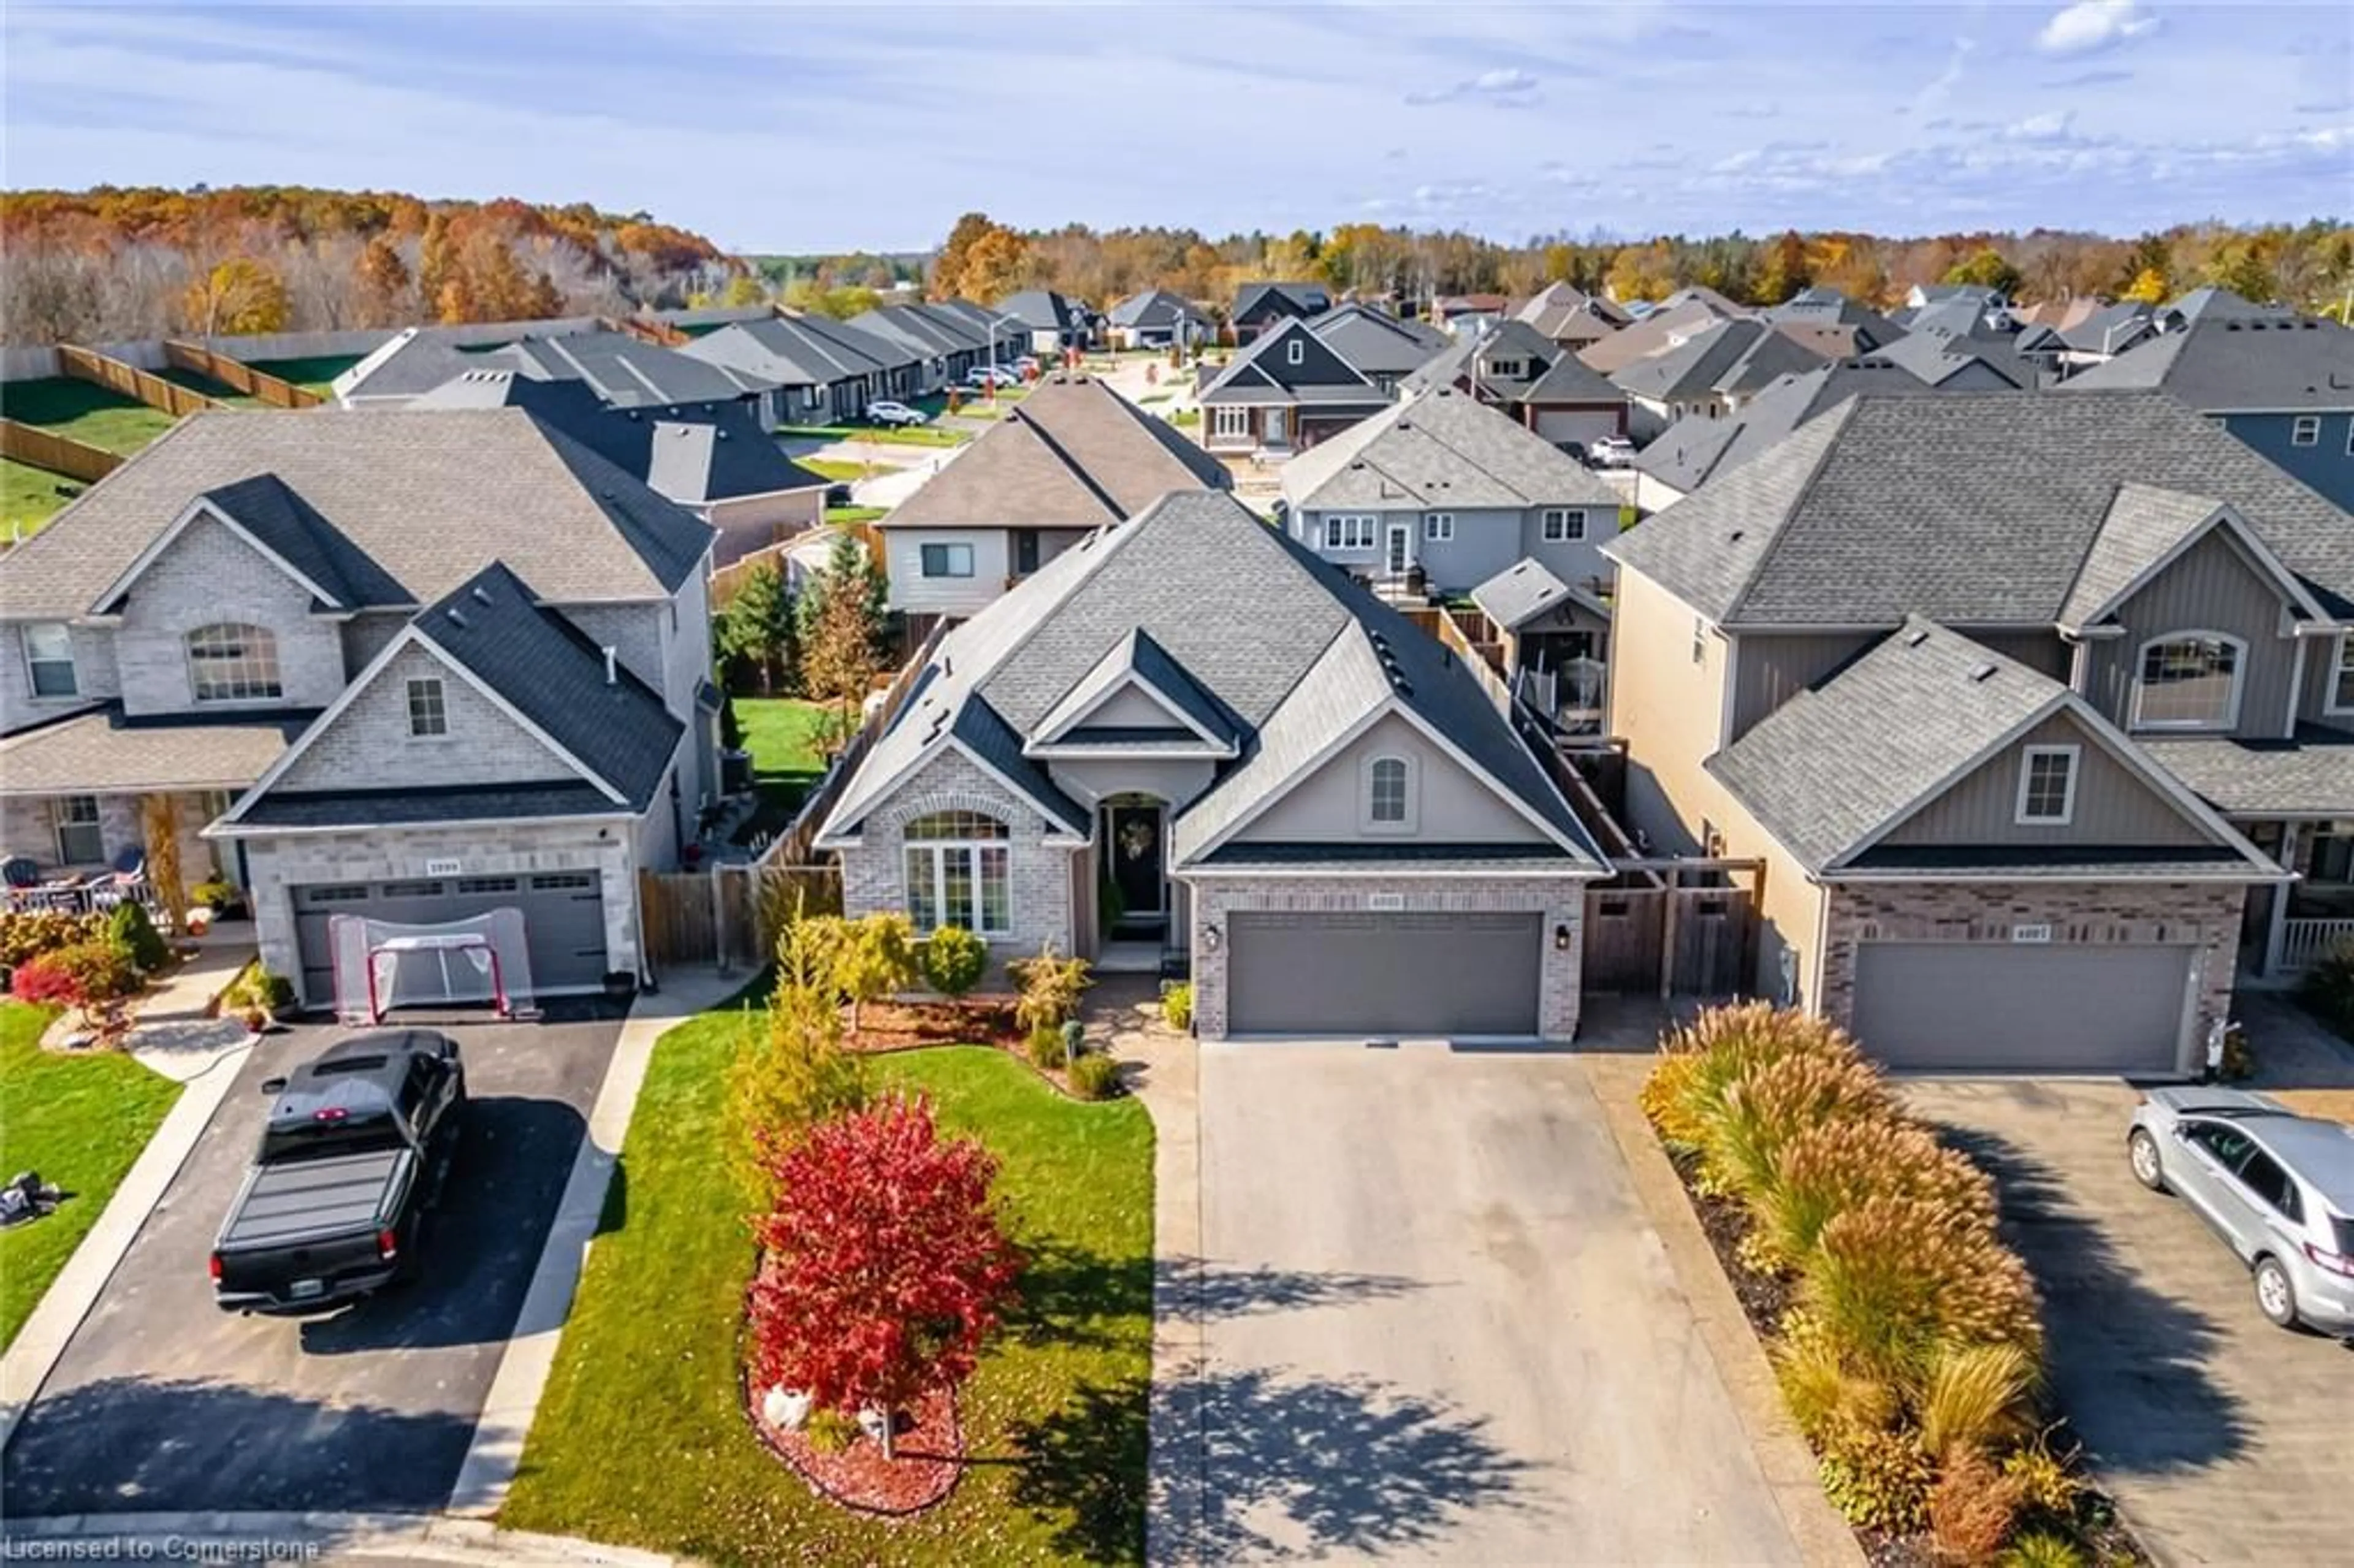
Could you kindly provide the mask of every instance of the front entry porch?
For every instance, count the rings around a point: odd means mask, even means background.
[[[1182,886],[1168,874],[1169,803],[1157,797],[1134,792],[1108,796],[1097,806],[1095,846],[1081,858],[1092,897],[1093,919],[1082,927],[1094,937],[1093,962],[1097,970],[1114,973],[1147,973],[1182,980],[1185,973]]]
[[[2298,876],[2296,881],[2277,887],[2252,890],[2243,924],[2241,958],[2243,982],[2259,987],[2293,986],[2310,967],[2341,944],[2354,940],[2354,821],[2293,821],[2240,823],[2251,841]]]

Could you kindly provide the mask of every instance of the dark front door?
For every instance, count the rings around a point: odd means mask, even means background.
[[[1107,811],[1107,852],[1112,858],[1112,880],[1119,892],[1122,919],[1132,921],[1165,914],[1163,863],[1163,810],[1158,802],[1113,805]]]
[[[1039,535],[1037,531],[1026,529],[1014,532],[1014,569],[1016,574],[1025,576],[1035,572],[1039,566]]]

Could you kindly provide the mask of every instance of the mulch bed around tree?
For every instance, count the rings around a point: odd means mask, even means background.
[[[886,1001],[867,1003],[859,1010],[857,1028],[847,1034],[844,1044],[848,1048],[864,1053],[878,1054],[951,1044],[985,1044],[1018,1049],[1022,1040],[1014,1021],[1014,1002],[1012,997],[970,997],[959,1001]]]
[[[953,1393],[935,1390],[901,1415],[894,1459],[885,1460],[880,1444],[862,1436],[838,1454],[819,1450],[803,1433],[779,1427],[766,1420],[759,1393],[746,1382],[747,1415],[765,1445],[819,1494],[848,1509],[883,1516],[908,1516],[941,1502],[953,1491],[963,1468],[964,1444]]]

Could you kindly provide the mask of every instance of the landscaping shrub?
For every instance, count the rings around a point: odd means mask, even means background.
[[[1802,1434],[1819,1448],[1829,1448],[1845,1433],[1885,1430],[1899,1414],[1899,1398],[1891,1385],[1849,1368],[1838,1346],[1817,1331],[1794,1333],[1775,1343],[1769,1353],[1787,1406]]]
[[[1819,1053],[1851,1056],[1854,1047],[1842,1032],[1821,1021],[1759,1001],[1705,1011],[1690,1025],[1671,1032],[1660,1042],[1664,1059],[1647,1087],[1647,1104],[1670,1142],[1695,1145],[1703,1142],[1706,1124],[1731,1083],[1753,1067],[1788,1056]]]
[[[1702,1123],[1701,1150],[1709,1186],[1755,1202],[1773,1192],[1780,1152],[1797,1135],[1840,1119],[1885,1119],[1893,1107],[1877,1075],[1841,1040],[1837,1046],[1808,1051],[1755,1064],[1725,1086]]]
[[[1813,1252],[1824,1224],[1876,1193],[1916,1198],[1969,1214],[1973,1222],[1991,1227],[1995,1215],[1993,1182],[1963,1155],[1942,1145],[1920,1127],[1882,1118],[1837,1119],[1797,1131],[1782,1148],[1773,1181],[1756,1202],[1755,1216],[1771,1255],[1784,1266],[1799,1265]]]
[[[54,950],[42,961],[71,975],[85,1006],[93,1006],[128,997],[138,989],[137,973],[127,950],[108,939],[101,938],[82,940]]]
[[[152,973],[163,968],[170,959],[170,950],[143,907],[139,903],[127,899],[114,907],[107,920],[107,938],[128,954],[133,966],[143,973]]]
[[[986,968],[988,954],[985,942],[975,934],[960,927],[945,926],[937,928],[922,947],[922,968],[925,980],[933,990],[954,1000],[969,993],[979,982]]]
[[[2062,1458],[2052,1454],[2041,1437],[2013,1450],[2002,1459],[2002,1472],[2020,1486],[2022,1506],[2028,1510],[2065,1519],[2073,1515],[2083,1487]]]
[[[12,969],[63,947],[102,936],[106,929],[106,916],[54,910],[12,912],[0,916],[0,965]]]
[[[2341,1034],[2354,1035],[2354,940],[2341,940],[2306,969],[2298,984],[2303,1003]]]
[[[1193,1016],[1193,989],[1191,982],[1164,982],[1161,988],[1161,1004],[1164,1020],[1170,1027],[1182,1032],[1191,1031]]]
[[[775,1202],[773,1181],[779,1153],[821,1122],[866,1107],[871,1097],[864,1059],[843,1048],[844,1027],[835,993],[819,969],[824,937],[810,924],[789,927],[779,944],[779,973],[764,1016],[748,1015],[743,1042],[729,1070],[727,1109],[723,1127],[726,1157],[746,1193],[762,1209]]]
[[[1120,1091],[1120,1082],[1117,1065],[1111,1057],[1099,1054],[1079,1055],[1071,1065],[1067,1075],[1072,1093],[1079,1098],[1092,1101],[1111,1098]]]
[[[2066,1535],[2048,1531],[2022,1532],[1997,1559],[2000,1568],[2086,1568],[2091,1560],[2085,1551]]]
[[[241,919],[246,913],[242,893],[232,884],[223,879],[214,879],[197,885],[191,892],[194,902],[212,910],[217,919]]]
[[[1050,1027],[1039,1027],[1029,1030],[1025,1038],[1025,1052],[1032,1065],[1042,1069],[1058,1069],[1066,1066],[1067,1058],[1060,1029]]]
[[[1043,946],[1037,958],[1015,960],[1008,966],[1010,975],[1020,989],[1015,1010],[1016,1023],[1025,1031],[1054,1030],[1076,1016],[1082,992],[1093,983],[1085,959],[1059,958],[1050,941]]]
[[[846,1412],[827,1408],[821,1408],[810,1412],[802,1430],[811,1447],[821,1454],[836,1455],[846,1452],[863,1435],[856,1418]]]
[[[862,1006],[910,988],[918,976],[918,962],[911,924],[904,914],[879,911],[853,920],[838,916],[816,916],[805,921],[823,976],[851,1005],[850,1027],[854,1033],[859,1028]]]
[[[2035,1290],[2023,1265],[1986,1233],[1959,1224],[1952,1211],[1909,1198],[1873,1196],[1824,1225],[1814,1260],[1801,1278],[1799,1297],[1805,1311],[1862,1370],[1895,1382],[1925,1378],[1942,1344],[2013,1344],[2039,1355],[2041,1344]]]
[[[1942,1464],[1950,1465],[1956,1452],[1973,1450],[1981,1457],[1997,1443],[2018,1437],[2028,1426],[2029,1401],[2039,1381],[2036,1362],[2027,1351],[2015,1344],[1941,1346],[1921,1396],[1919,1413],[1922,1446]]]
[[[1849,1520],[1856,1524],[1898,1532],[1916,1531],[1927,1522],[1928,1497],[1935,1476],[1930,1460],[1908,1434],[1884,1431],[1857,1431],[1840,1434],[1822,1457],[1819,1469],[1827,1497]]]
[[[18,1001],[37,1005],[60,1006],[80,1006],[84,999],[78,978],[69,969],[57,962],[53,955],[42,955],[13,967],[10,978],[10,993]]]
[[[1978,1564],[1990,1560],[2010,1532],[2020,1509],[2020,1489],[1979,1448],[1965,1446],[1949,1456],[1928,1498],[1927,1513],[1932,1540],[1942,1560],[1961,1564]]]

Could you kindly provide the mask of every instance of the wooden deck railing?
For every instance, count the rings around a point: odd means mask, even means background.
[[[167,339],[163,346],[166,362],[174,367],[196,373],[274,408],[301,408],[323,405],[330,400],[309,388],[291,383],[197,343]]]

